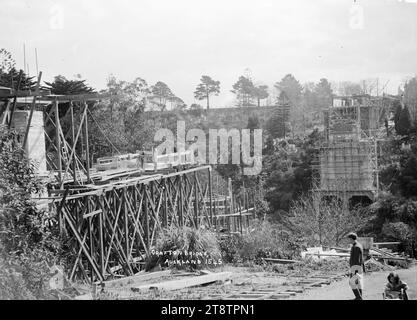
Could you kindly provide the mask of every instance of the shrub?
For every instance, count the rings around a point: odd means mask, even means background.
[[[35,299],[34,295],[33,295],[29,289],[21,271],[21,267],[17,259],[7,259],[7,257],[0,256],[0,299],[4,300],[9,299],[13,300],[30,299]]]
[[[222,256],[225,261],[234,263],[250,261],[257,263],[261,263],[263,262],[262,258],[283,258],[290,259],[299,255],[302,244],[299,239],[294,238],[291,234],[282,228],[281,225],[264,220],[255,220],[249,233],[241,235],[232,235],[226,239],[220,240],[220,246],[222,250]]]
[[[298,255],[301,247],[297,239],[293,238],[281,225],[264,220],[265,221],[256,221],[252,230],[248,233],[243,235],[242,239],[243,245],[239,251],[240,257],[244,260],[254,260],[258,262],[262,260],[262,258],[286,258],[290,259]]]
[[[225,236],[224,234],[219,234],[218,241],[220,248],[222,259],[225,263],[236,263],[241,262],[240,254],[240,250],[243,245],[243,238],[239,235],[233,234]]]
[[[47,260],[43,251],[35,250],[22,254],[16,255],[12,254],[8,255],[3,254],[0,258],[0,299],[50,299],[54,297],[48,288],[50,276]]]
[[[267,201],[260,199],[256,198],[258,199],[255,199],[255,214],[259,219],[263,219],[266,215],[270,213],[270,209]]]
[[[393,241],[400,241],[402,246],[403,251],[408,252],[412,252],[412,245],[415,238],[415,231],[407,224],[403,222],[386,222],[383,226],[381,231],[381,235],[386,239]]]
[[[360,230],[370,219],[369,214],[364,210],[359,207],[348,210],[345,206],[342,200],[335,198],[322,198],[319,192],[312,192],[302,195],[297,201],[293,202],[288,220],[290,229],[298,236],[305,238],[309,246],[324,245],[339,246],[348,233],[354,230]]]
[[[291,273],[296,274],[305,275],[313,271],[327,272],[344,271],[348,270],[349,264],[347,260],[343,259],[326,259],[316,260],[310,257],[311,258],[304,259],[292,265],[294,271]]]

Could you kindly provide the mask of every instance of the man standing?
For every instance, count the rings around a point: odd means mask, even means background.
[[[363,254],[363,248],[361,244],[357,240],[357,235],[354,233],[349,233],[347,237],[351,241],[352,245],[350,255],[349,266],[350,264],[350,278],[349,283],[355,296],[355,300],[363,300],[362,296],[363,284],[363,273],[365,272],[365,268]]]

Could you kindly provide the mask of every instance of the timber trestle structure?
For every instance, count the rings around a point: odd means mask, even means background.
[[[105,94],[53,95],[48,91],[39,89],[42,73],[39,74],[35,91],[22,91],[10,89],[9,92],[0,92],[0,111],[0,124],[12,127],[14,110],[26,110],[29,116],[23,133],[24,139],[22,145],[26,147],[34,111],[43,111],[45,142],[45,157],[48,176],[41,176],[48,185],[47,193],[33,199],[37,205],[49,211],[59,222],[59,228],[69,268],[67,272],[69,280],[79,279],[86,282],[103,281],[110,277],[132,275],[141,269],[146,262],[160,232],[165,228],[173,226],[204,227],[227,235],[246,232],[254,215],[255,195],[245,188],[237,195],[233,193],[232,180],[225,182],[217,176],[216,185],[213,189],[213,172],[211,166],[184,166],[151,172],[140,170],[124,170],[113,172],[94,171],[92,167],[92,146],[89,142],[89,125],[95,122],[90,111],[102,100],[115,99],[116,95]],[[115,148],[107,136],[103,136],[113,151]],[[18,102],[19,98],[29,98],[30,102]],[[223,183],[222,189],[218,186]]]
[[[223,206],[216,206],[212,188],[212,166],[202,166],[166,174],[157,174],[113,182],[107,185],[93,186],[87,191],[76,191],[66,188],[61,200],[54,200],[60,223],[60,230],[66,247],[72,252],[70,261],[69,280],[82,279],[88,281],[102,281],[111,276],[128,276],[138,272],[149,257],[158,233],[169,226],[185,226],[196,228],[203,225],[213,230],[221,228],[222,221],[226,222],[229,231],[242,231],[248,228],[253,214],[253,201],[235,203],[238,211],[234,213]]]

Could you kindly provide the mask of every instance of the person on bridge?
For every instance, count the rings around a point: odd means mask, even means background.
[[[357,241],[357,237],[356,233],[350,232],[347,236],[350,241],[351,241],[352,245],[351,249],[349,262],[350,270],[349,277],[350,275],[349,283],[352,290],[355,296],[355,300],[363,300],[363,275],[365,271],[365,268],[363,254],[363,248],[361,244]]]

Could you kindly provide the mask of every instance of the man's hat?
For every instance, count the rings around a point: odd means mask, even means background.
[[[352,232],[348,234],[347,237],[352,239],[355,240],[357,239],[357,234],[353,232]]]

